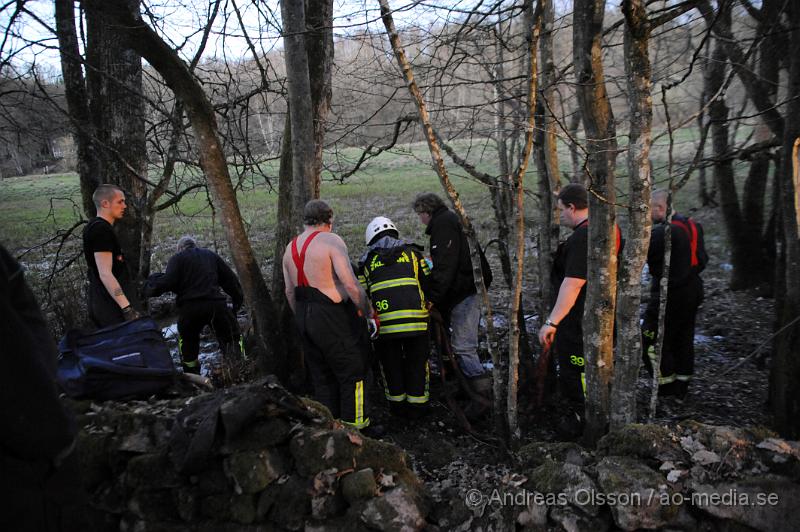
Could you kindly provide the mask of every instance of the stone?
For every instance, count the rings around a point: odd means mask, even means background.
[[[256,493],[263,490],[267,486],[286,472],[286,467],[279,454],[266,449],[258,451],[248,451],[232,454],[224,460],[224,470],[226,475],[233,483],[236,494],[251,493]]]
[[[527,468],[534,468],[541,465],[547,460],[570,463],[579,466],[583,466],[590,462],[591,457],[588,452],[578,444],[573,442],[533,442],[522,447],[517,453],[521,462],[522,467]]]
[[[544,501],[547,505],[556,504],[563,502],[574,505],[587,515],[596,516],[599,511],[599,506],[587,496],[598,491],[594,481],[577,465],[548,460],[542,465],[530,472],[528,481],[524,486],[528,493],[532,493],[535,498],[537,492],[545,497]]]
[[[281,527],[291,530],[298,530],[303,528],[306,518],[311,515],[311,498],[309,481],[292,475],[282,484],[277,484],[276,489],[273,495],[274,499],[268,514],[268,519]]]
[[[133,415],[116,415],[116,433],[114,437],[114,445],[119,451],[142,453],[156,452],[164,448],[169,437],[172,420],[149,414],[137,414]]]
[[[111,470],[108,461],[108,457],[110,441],[110,436],[106,434],[91,434],[81,430],[77,437],[77,455],[80,466],[81,474],[81,479],[85,488],[90,492],[95,490],[100,484],[111,477]]]
[[[166,488],[180,486],[181,480],[165,453],[149,453],[144,455],[135,456],[128,461],[125,478],[127,486],[134,489],[140,487],[149,488]]]
[[[267,447],[273,447],[284,443],[289,439],[291,427],[285,419],[278,417],[269,417],[271,418],[260,419],[244,429],[234,440],[223,445],[220,450],[224,454],[230,454],[243,451],[255,451],[263,449]]]
[[[598,443],[597,447],[599,456],[631,456],[660,461],[686,461],[687,457],[676,438],[664,426],[645,424],[629,424],[604,436]]]
[[[348,431],[343,429],[331,430],[323,430],[305,429],[293,437],[290,443],[290,451],[295,463],[298,472],[302,475],[312,477],[321,471],[334,468],[340,471],[354,468],[356,464],[355,457],[360,448],[353,444],[348,436]]]
[[[360,518],[368,527],[388,532],[411,532],[421,530],[425,527],[426,521],[412,494],[404,486],[399,486],[386,492],[382,495],[368,500],[360,514]]]
[[[603,459],[597,466],[598,480],[601,490],[597,495],[603,497],[605,503],[610,506],[615,523],[624,530],[635,530],[641,528],[653,529],[670,525],[677,520],[683,499],[677,500],[673,497],[674,493],[666,483],[662,475],[632,457],[611,456]]]
[[[582,532],[590,530],[593,532],[604,532],[609,530],[611,524],[607,514],[600,514],[594,517],[591,517],[577,510],[572,506],[558,506],[552,508],[550,512],[550,520],[560,525],[562,529],[568,532]],[[538,525],[542,529],[546,529],[546,526]]]
[[[362,499],[367,499],[375,496],[378,490],[373,470],[370,468],[365,468],[342,477],[341,482],[342,493],[345,499],[351,504]]]
[[[174,519],[178,517],[175,504],[170,490],[141,490],[134,492],[128,501],[128,510],[141,519],[148,521],[156,521]]]
[[[183,521],[190,522],[195,520],[197,513],[197,494],[192,488],[182,487],[175,491],[175,500],[176,510],[179,516]]]
[[[694,507],[718,518],[730,520],[753,529],[772,532],[786,532],[795,531],[800,521],[800,486],[787,478],[776,476],[762,477],[714,485],[704,484],[695,484],[691,500]]]
[[[256,514],[256,508],[253,495],[248,494],[242,495],[235,495],[231,497],[230,506],[230,515],[232,520],[238,523],[245,524],[250,524],[255,520]]]

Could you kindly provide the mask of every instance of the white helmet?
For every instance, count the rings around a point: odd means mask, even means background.
[[[385,217],[380,216],[373,219],[367,226],[365,234],[365,242],[368,246],[375,236],[384,231],[391,230],[398,232],[396,227],[390,219]]]

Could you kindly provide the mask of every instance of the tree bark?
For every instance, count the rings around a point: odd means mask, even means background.
[[[541,25],[541,3],[533,14],[530,28],[528,58],[527,117],[526,141],[514,179],[515,207],[515,226],[514,257],[515,261],[514,282],[510,309],[509,362],[507,397],[507,421],[512,444],[516,443],[520,437],[517,403],[518,395],[521,326],[524,327],[524,320],[520,326],[520,313],[524,271],[525,225],[524,214],[524,180],[533,146],[535,125],[537,90],[537,51]]]
[[[128,208],[124,217],[114,225],[131,274],[141,280],[140,263],[141,256],[150,252],[141,248],[141,235],[142,219],[147,198],[147,153],[145,139],[145,114],[142,83],[142,62],[140,54],[129,46],[121,32],[117,31],[111,20],[107,19],[102,0],[84,0],[82,4],[85,10],[87,39],[86,48],[88,98],[100,163],[99,174],[102,180],[118,185],[125,192]],[[128,10],[139,11],[140,0],[124,0]],[[137,300],[136,294],[126,294],[131,299]]]
[[[174,50],[143,22],[138,12],[133,12],[124,0],[105,0],[100,8],[109,21],[113,22],[115,31],[157,70],[174,93],[182,100],[196,136],[201,166],[207,178],[222,221],[232,258],[243,287],[246,302],[252,314],[254,331],[258,342],[256,356],[263,372],[273,372],[275,360],[286,358],[285,344],[279,330],[274,325],[278,323],[277,315],[268,287],[259,267],[244,227],[217,130],[217,126],[213,108],[200,85]]]
[[[95,147],[92,141],[93,127],[89,110],[87,93],[76,30],[74,0],[55,0],[55,18],[65,95],[77,153],[77,166],[84,212],[87,217],[95,217],[96,209],[92,199],[93,192],[100,183],[100,167]]]
[[[314,156],[315,152],[314,131],[311,90],[309,74],[309,59],[307,53],[305,32],[307,31],[304,4],[294,0],[281,0],[281,7],[286,67],[287,65],[288,95],[290,111],[293,185],[293,207],[292,218],[296,232],[302,231],[302,214],[305,204],[314,197],[315,190],[314,175]]]
[[[616,238],[615,231],[615,186],[616,135],[613,115],[605,85],[602,61],[602,41],[605,0],[575,0],[574,5],[573,48],[578,98],[587,139],[590,219],[588,245],[588,270],[583,328],[586,383],[586,421],[583,439],[592,445],[608,430],[611,385],[613,376],[613,332],[617,278]]]
[[[558,193],[561,179],[557,151],[556,122],[555,118],[550,110],[554,104],[555,88],[555,69],[553,61],[553,37],[554,11],[553,0],[541,0],[542,18],[542,27],[540,52],[542,67],[541,81],[537,104],[537,132],[534,152],[539,176],[538,183],[539,196],[538,243],[539,301],[539,316],[546,316],[555,301],[555,296],[550,278],[553,262],[553,255],[557,247],[560,229],[558,211],[554,195]]]
[[[629,134],[630,138],[627,156],[629,183],[628,213],[629,219],[623,258],[620,268],[617,308],[617,351],[614,363],[614,379],[611,398],[611,430],[617,429],[636,420],[636,383],[638,379],[642,350],[640,325],[641,275],[650,241],[651,223],[649,203],[652,183],[649,159],[651,142],[652,108],[652,87],[649,54],[650,29],[644,0],[624,0],[622,6],[625,19],[624,48],[630,123]]]
[[[332,96],[332,66],[334,57],[333,34],[333,0],[306,0],[306,25],[308,30],[305,41],[308,60],[309,78],[313,123],[314,150],[312,166],[312,198],[320,198],[321,173],[322,169],[324,141],[328,115],[330,111]]]

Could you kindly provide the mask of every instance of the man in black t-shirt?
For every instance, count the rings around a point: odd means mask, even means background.
[[[200,333],[206,325],[211,325],[223,355],[232,354],[240,356],[244,353],[236,312],[243,304],[244,296],[241,286],[235,274],[219,255],[208,249],[197,247],[196,241],[191,236],[183,236],[178,240],[177,253],[170,258],[164,273],[154,273],[147,280],[144,289],[145,297],[154,297],[166,292],[176,293],[176,303],[179,314],[178,322],[179,346],[185,372],[200,374],[200,367],[198,362]],[[226,298],[221,289],[232,297],[233,312],[228,308]]]
[[[139,313],[132,307],[125,292],[132,289],[130,276],[124,256],[113,228],[114,223],[123,217],[126,209],[125,196],[121,189],[115,185],[102,184],[94,191],[93,198],[97,211],[97,216],[89,221],[83,232],[83,247],[88,270],[89,287],[88,292],[88,308],[90,317],[97,327],[104,327],[139,317]]]
[[[557,297],[550,315],[541,327],[538,335],[541,345],[546,348],[551,347],[559,362],[559,386],[562,397],[573,402],[582,403],[585,390],[582,320],[585,301],[587,270],[588,226],[588,197],[586,189],[582,185],[573,183],[563,187],[558,196],[557,204],[560,211],[561,224],[572,229],[573,233],[557,250],[551,274],[551,281],[557,291]]]

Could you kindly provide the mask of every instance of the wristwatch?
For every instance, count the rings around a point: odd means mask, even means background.
[[[557,324],[553,322],[549,319],[547,319],[544,323],[544,324],[553,328],[557,328],[558,326]]]

